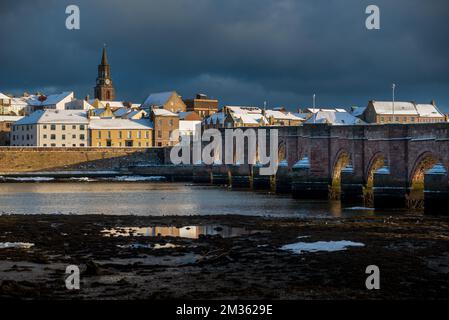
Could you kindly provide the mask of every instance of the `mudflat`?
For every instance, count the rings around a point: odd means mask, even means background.
[[[0,215],[0,298],[53,299],[316,299],[447,299],[449,295],[449,217],[432,217],[412,214],[406,215],[361,217],[357,218],[307,218],[303,219],[251,217],[234,215],[214,216],[166,216],[162,217],[83,215]],[[326,250],[326,244],[316,251],[292,251],[281,249],[285,245],[297,243],[330,243],[344,240],[360,244],[336,251]],[[80,268],[80,290],[68,290],[65,283],[66,269],[70,264]],[[368,265],[377,265],[380,271],[380,290],[367,290],[365,283],[368,276],[365,272]]]

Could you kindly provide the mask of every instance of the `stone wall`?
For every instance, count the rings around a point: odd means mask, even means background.
[[[100,170],[126,170],[130,166],[145,164],[159,164],[164,163],[164,148],[58,148],[18,147],[0,147],[0,173],[25,172],[51,171]]]

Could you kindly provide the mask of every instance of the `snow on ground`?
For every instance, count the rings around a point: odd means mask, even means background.
[[[360,243],[349,241],[344,240],[340,241],[321,241],[309,243],[303,242],[294,243],[285,245],[281,247],[281,250],[289,251],[293,253],[301,254],[303,252],[317,252],[322,251],[331,252],[345,250],[349,247],[361,247],[366,246],[362,243]]]

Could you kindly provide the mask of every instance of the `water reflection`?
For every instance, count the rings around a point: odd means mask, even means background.
[[[168,215],[241,215],[283,217],[332,217],[369,215],[373,213],[365,210],[345,210],[339,201],[311,201],[294,199],[288,195],[276,195],[265,192],[243,191],[237,191],[219,187],[212,187],[161,182],[107,183],[103,182],[89,183],[74,182],[60,183],[42,183],[0,183],[0,214],[90,214],[123,215],[159,216]]]
[[[122,227],[110,229],[106,229],[101,232],[105,235],[103,236],[114,237],[126,236],[165,237],[176,237],[193,239],[197,239],[203,235],[209,235],[213,236],[218,235],[224,238],[236,237],[238,236],[247,235],[264,232],[259,230],[248,230],[244,228],[213,225],[206,225],[204,226],[196,226],[174,227],[164,227],[160,226],[152,227]]]

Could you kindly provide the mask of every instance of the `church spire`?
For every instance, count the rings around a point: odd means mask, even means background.
[[[101,63],[101,65],[108,65],[108,62],[106,49],[106,45],[104,45],[103,48]]]
[[[108,62],[106,49],[106,45],[104,45],[102,53],[102,57],[100,65],[98,67],[98,73],[95,90],[95,98],[104,101],[110,101],[115,99],[115,91],[112,80],[111,75],[111,68]]]

